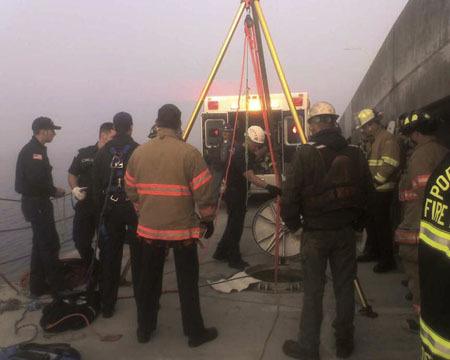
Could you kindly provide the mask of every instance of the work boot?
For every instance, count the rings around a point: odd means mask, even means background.
[[[336,356],[339,358],[346,358],[350,357],[354,350],[354,344],[353,339],[349,339],[345,340],[337,340],[336,343]]]
[[[137,339],[139,343],[148,343],[150,340],[152,335],[152,331],[148,331],[140,330],[138,327],[137,332]]]
[[[218,261],[222,261],[224,262],[228,261],[228,257],[226,253],[223,251],[221,251],[218,249],[217,248],[213,255],[212,258]]]
[[[114,314],[115,310],[114,307],[103,307],[102,312],[102,317],[108,319],[106,318],[111,318]]]
[[[357,262],[365,263],[366,262],[372,262],[378,260],[378,258],[376,255],[369,253],[365,253],[363,254],[358,256],[357,258]]]
[[[245,268],[249,267],[249,263],[245,261],[241,258],[237,259],[233,259],[228,261],[228,266],[235,269],[242,271],[246,269]]]
[[[395,261],[391,261],[387,262],[381,262],[374,266],[373,271],[373,272],[378,273],[386,273],[396,269],[396,266]]]
[[[302,348],[298,342],[294,340],[286,340],[283,345],[282,349],[284,354],[288,356],[296,359],[307,360],[320,360],[319,353],[318,351],[314,351],[312,352],[306,349]]]
[[[210,327],[212,328],[205,328],[203,332],[200,335],[189,337],[188,342],[188,346],[191,347],[197,347],[205,343],[213,340],[217,338],[218,334],[218,330],[214,327]]]

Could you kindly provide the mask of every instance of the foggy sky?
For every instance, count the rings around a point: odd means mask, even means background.
[[[239,4],[239,0],[76,0],[0,0],[0,120],[2,125],[0,137],[0,159],[2,166],[0,178],[0,196],[13,194],[14,166],[18,151],[31,138],[31,121],[39,115],[49,116],[63,128],[49,147],[49,155],[54,168],[54,176],[59,185],[67,187],[65,179],[70,162],[78,148],[95,143],[99,124],[111,120],[116,111],[128,111],[133,115],[135,126],[134,138],[143,143],[160,105],[169,102],[179,105],[186,120],[205,81]],[[309,91],[312,101],[325,100],[332,102],[339,113],[344,110],[393,24],[408,0],[262,0],[261,4],[292,91]],[[210,94],[230,95],[238,92],[244,28],[240,25]],[[279,92],[280,88],[271,61],[266,54],[271,92]],[[195,126],[190,141],[199,146],[199,129]]]

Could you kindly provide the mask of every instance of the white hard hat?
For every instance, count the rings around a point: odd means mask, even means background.
[[[311,119],[327,115],[331,117],[331,118],[335,120],[340,116],[336,114],[335,108],[329,103],[324,101],[320,101],[311,106],[310,110],[309,111],[309,118],[308,122],[311,122]]]
[[[265,140],[265,135],[264,131],[261,127],[254,125],[252,126],[250,126],[247,130],[247,135],[250,140],[256,143],[260,144],[264,144]]]

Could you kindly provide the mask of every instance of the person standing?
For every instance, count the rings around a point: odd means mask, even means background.
[[[303,274],[304,296],[298,340],[286,340],[283,346],[283,352],[292,358],[314,360],[319,359],[320,332],[322,320],[322,305],[325,282],[325,272],[329,261],[333,280],[333,286],[336,299],[336,318],[333,323],[336,339],[336,355],[340,358],[347,358],[352,354],[354,346],[354,318],[355,306],[353,282],[356,276],[356,248],[355,229],[360,229],[368,196],[373,189],[370,172],[364,155],[360,149],[347,143],[336,123],[338,117],[333,106],[326,102],[318,102],[311,107],[308,122],[311,135],[310,143],[300,146],[296,152],[286,176],[281,203],[281,216],[287,227],[294,232],[303,226],[301,257]]]
[[[114,137],[115,133],[112,122],[105,122],[100,126],[98,142],[94,145],[79,149],[77,155],[73,160],[68,172],[68,183],[72,190],[72,194],[77,201],[73,223],[73,239],[76,247],[82,259],[86,264],[90,264],[95,256],[92,246],[92,240],[95,234],[98,223],[98,215],[95,209],[95,205],[93,197],[92,180],[92,169],[95,156],[102,147]]]
[[[448,152],[446,148],[438,143],[434,135],[438,125],[437,120],[427,113],[422,111],[416,111],[402,118],[399,131],[416,145],[408,161],[406,170],[400,179],[399,188],[399,199],[402,205],[403,218],[395,232],[395,240],[399,245],[399,252],[408,280],[409,287],[413,296],[413,306],[416,313],[420,315],[420,297],[418,263],[418,252],[419,234],[425,187],[432,173]],[[410,325],[411,330],[418,331],[418,323],[413,329]],[[414,320],[409,320],[409,324],[415,324]]]
[[[156,329],[164,266],[167,249],[172,247],[174,254],[179,296],[181,307],[183,332],[188,338],[188,345],[194,348],[219,336],[216,328],[205,328],[201,313],[198,284],[199,270],[197,244],[203,232],[201,227],[206,229],[205,238],[209,238],[214,230],[213,220],[216,209],[212,186],[212,177],[199,151],[192,146],[181,140],[181,112],[174,104],[166,104],[159,109],[156,123],[158,128],[156,137],[138,148],[132,155],[128,165],[125,178],[127,194],[139,212],[139,221],[137,233],[142,242],[139,253],[131,259],[134,266],[140,268],[139,277],[135,280],[135,296],[137,308],[137,338],[140,343],[147,343]]]
[[[422,217],[420,225],[419,246],[419,269],[421,302],[420,323],[420,331],[422,359],[431,360],[437,360],[450,359],[450,309],[449,305],[450,293],[450,183],[450,153],[443,160],[437,167],[429,179],[425,190]]]
[[[120,280],[120,276],[123,253],[123,246],[126,241],[133,246],[136,237],[137,215],[132,203],[126,195],[124,177],[128,161],[138,144],[132,138],[133,123],[131,115],[125,112],[118,112],[113,119],[113,123],[116,134],[112,140],[105,144],[98,152],[93,164],[93,181],[94,199],[99,216],[100,226],[99,246],[100,252],[100,285],[102,308],[102,314],[104,318],[110,318],[114,314]]]
[[[32,124],[33,137],[21,150],[18,156],[16,167],[15,191],[22,195],[22,211],[26,221],[31,222],[33,234],[30,269],[30,297],[38,297],[50,291],[53,297],[57,297],[63,285],[60,275],[59,251],[60,247],[59,237],[55,225],[53,206],[50,198],[59,198],[65,196],[65,190],[54,186],[52,175],[52,168],[49,161],[46,144],[52,142],[56,134],[55,130],[60,130],[61,126],[56,126],[49,117],[37,117]]]
[[[256,155],[264,145],[265,141],[265,134],[262,128],[254,125],[247,129],[246,140],[246,146],[243,144],[237,144],[232,154],[224,198],[227,208],[228,218],[226,227],[221,239],[216,248],[213,258],[219,261],[227,261],[230,268],[243,270],[250,265],[242,259],[239,243],[242,236],[244,225],[247,203],[247,194],[250,183],[258,187],[267,189],[272,196],[277,196],[281,195],[281,190],[276,186],[269,184],[255,175],[256,161]]]
[[[400,147],[395,137],[389,132],[383,128],[381,124],[382,114],[374,109],[367,108],[360,111],[357,117],[359,123],[357,127],[368,141],[370,145],[368,153],[368,163],[376,190],[371,200],[370,220],[367,225],[367,232],[368,238],[364,254],[358,257],[358,261],[365,262],[377,260],[378,262],[372,270],[377,273],[384,273],[392,270],[396,268],[393,245],[393,234],[391,214],[391,208],[398,179],[400,163]]]

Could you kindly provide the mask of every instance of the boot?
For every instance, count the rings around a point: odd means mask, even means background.
[[[354,344],[353,339],[349,339],[345,340],[337,340],[336,343],[336,356],[339,358],[346,358],[350,357],[354,350]]]
[[[137,331],[137,339],[139,343],[148,343],[150,340],[152,335],[152,331],[144,331],[138,328]]]
[[[319,353],[318,351],[310,351],[306,349],[302,348],[298,342],[294,340],[286,340],[283,345],[282,349],[284,354],[288,356],[296,359],[305,360],[320,360]]]
[[[218,330],[214,327],[210,327],[212,328],[205,328],[203,332],[200,335],[194,336],[189,337],[188,342],[189,347],[197,347],[205,343],[213,340],[217,338],[218,334]]]

